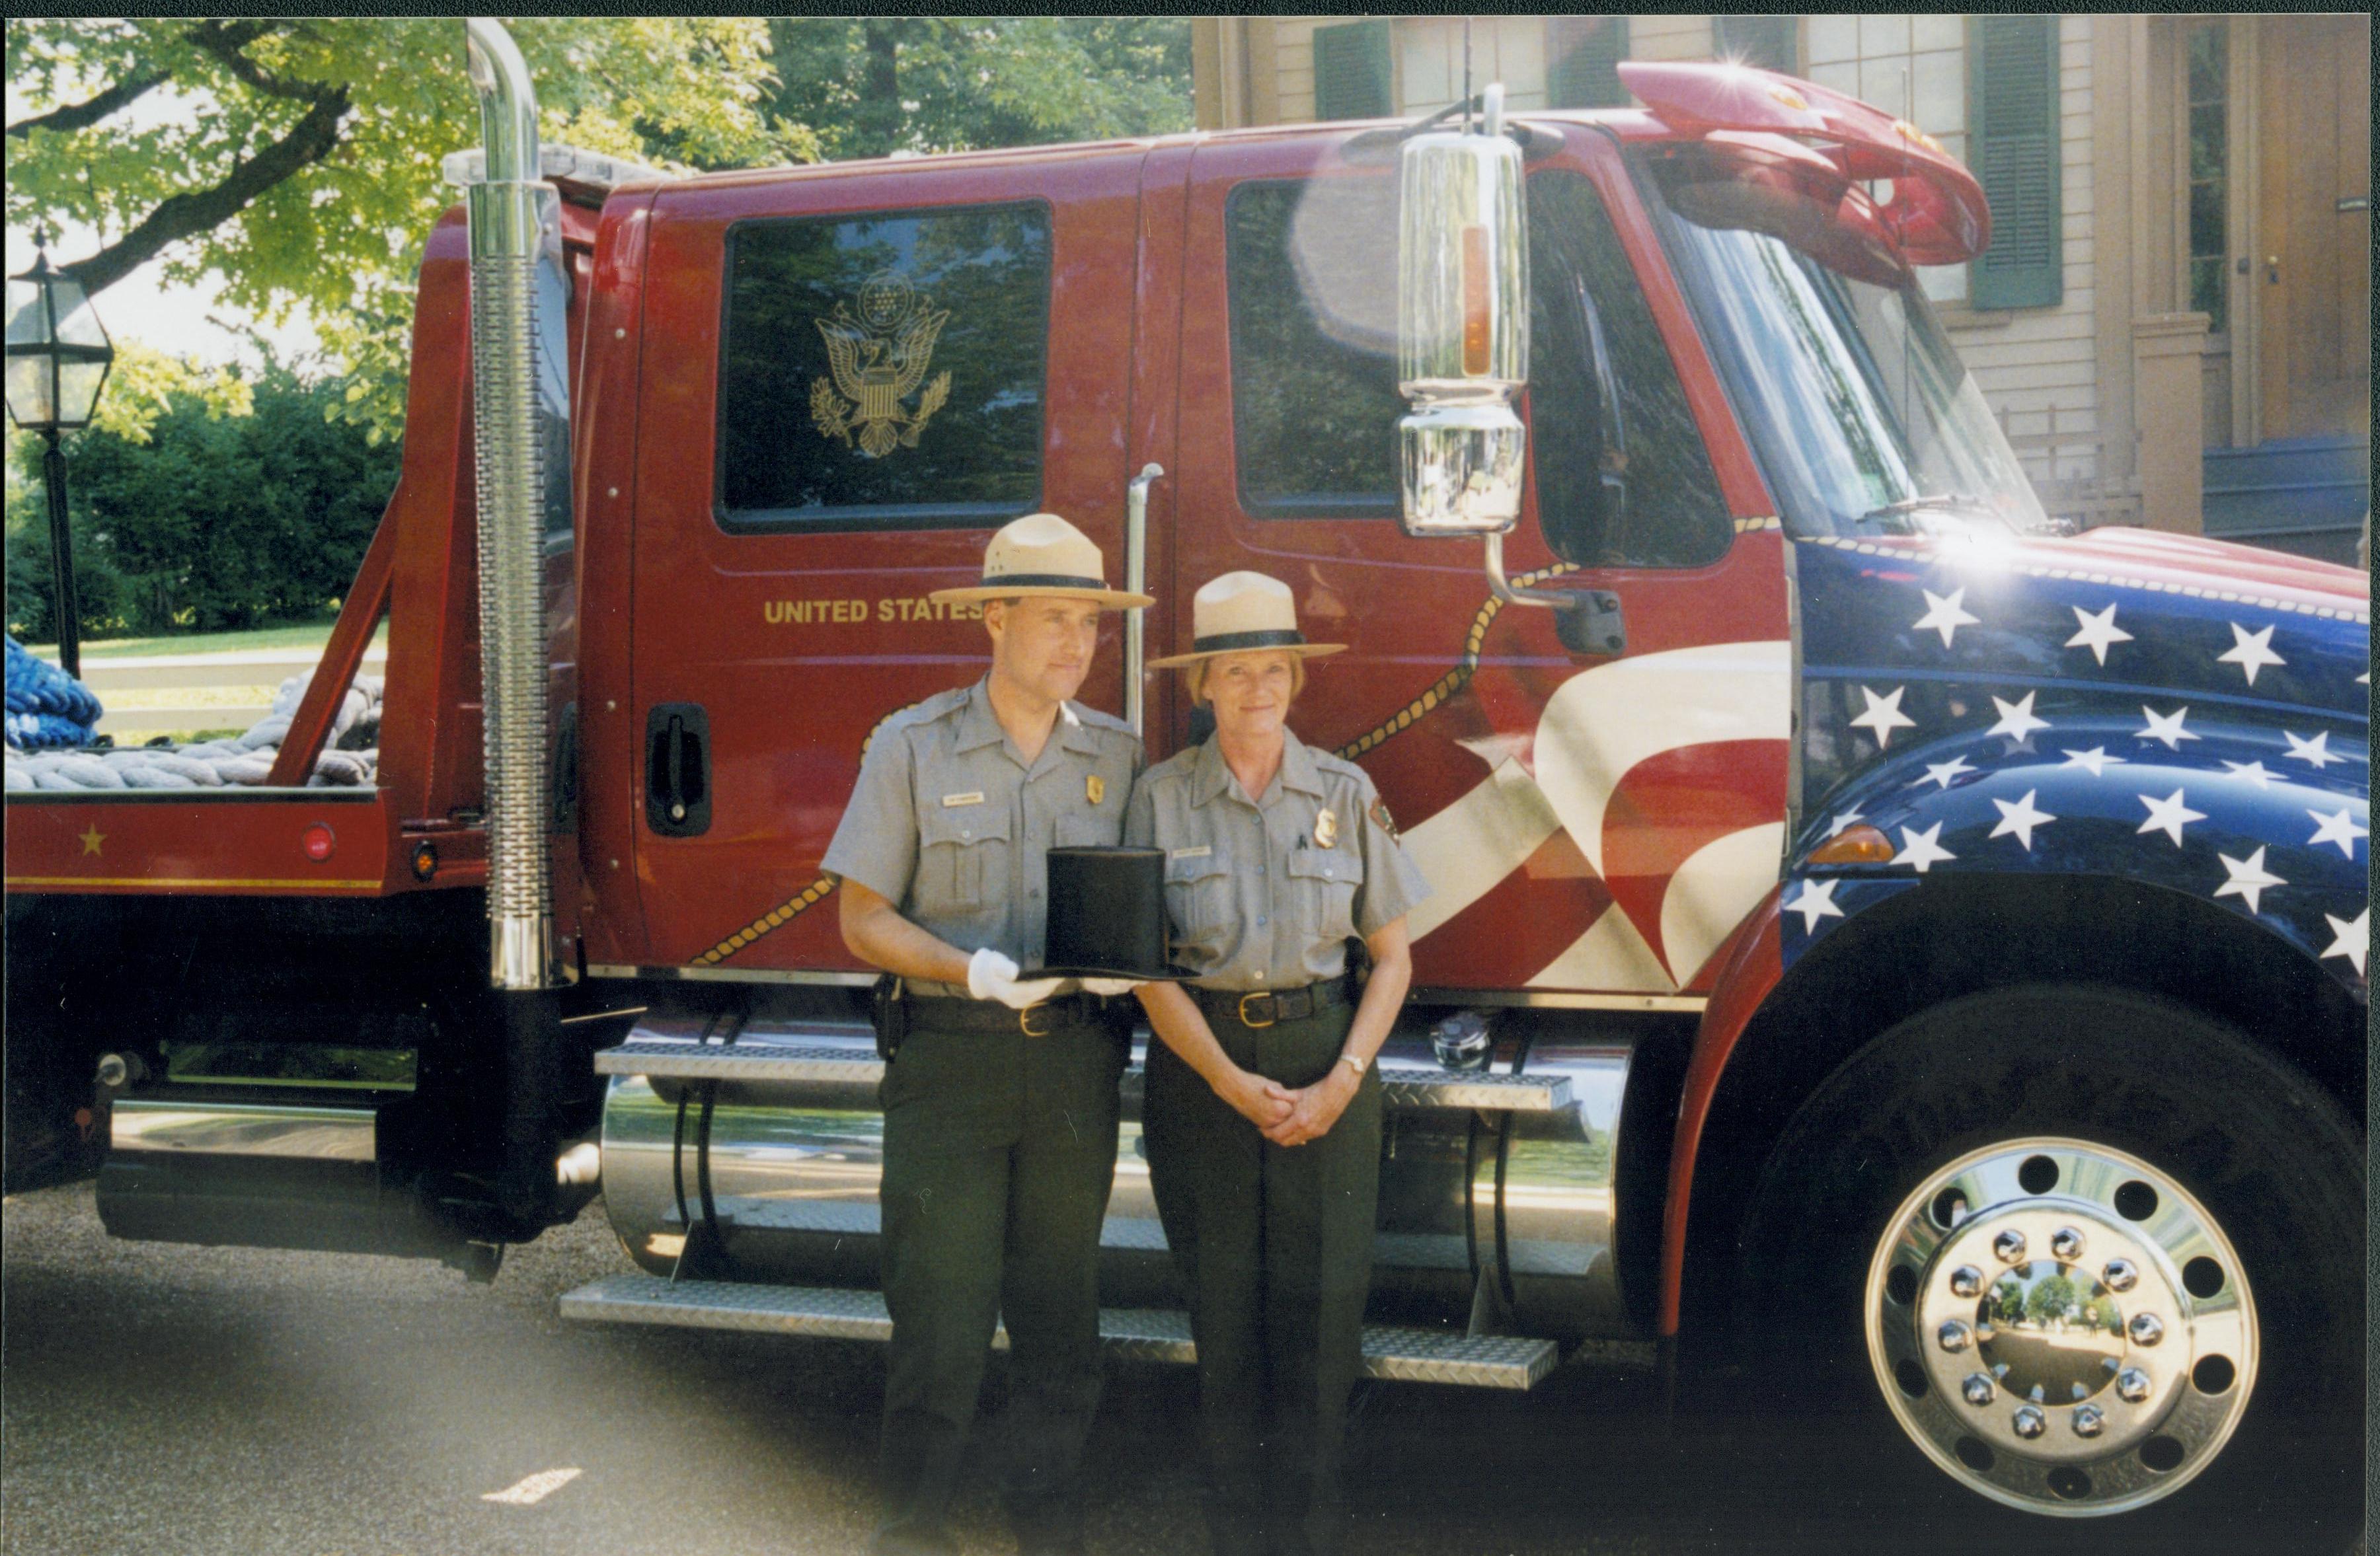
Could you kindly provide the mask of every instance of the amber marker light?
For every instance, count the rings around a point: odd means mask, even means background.
[[[1463,370],[1467,376],[1485,376],[1489,370],[1491,297],[1488,232],[1486,226],[1474,224],[1462,229],[1462,272],[1463,308]]]
[[[1805,862],[1812,864],[1889,863],[1896,851],[1884,834],[1873,826],[1856,825],[1845,829],[1812,852]]]
[[[417,844],[411,853],[410,865],[416,880],[426,883],[434,877],[439,868],[439,855],[434,845],[427,840]]]

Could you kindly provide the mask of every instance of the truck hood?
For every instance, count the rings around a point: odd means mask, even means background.
[[[2236,718],[2341,720],[2364,745],[2370,663],[2368,578],[2358,570],[2196,537],[2110,526],[2070,537],[1975,535],[1805,540],[1794,546],[1803,670],[1811,678],[1905,676],[1925,682],[2003,686],[2002,696],[2039,691],[2042,702],[2137,707],[2144,699],[2180,698]]]
[[[1787,872],[1852,825],[1872,828],[1893,848],[1889,862],[1864,866],[1876,892],[1966,873],[2111,875],[2195,896],[2277,935],[2358,994],[2363,989],[2369,779],[2369,599],[2355,571],[2193,537],[2107,529],[2076,537],[1953,537],[1803,540],[1792,546],[1798,647],[1796,830]],[[1789,937],[1788,956],[1807,946],[1815,923]]]
[[[2369,575],[2360,570],[2267,549],[2200,537],[2131,527],[2106,526],[2069,537],[2028,537],[2017,541],[2018,552],[2045,565],[2071,567],[2085,563],[2178,582],[2236,591],[2252,587],[2260,591],[2285,592],[2367,612],[2369,602]]]

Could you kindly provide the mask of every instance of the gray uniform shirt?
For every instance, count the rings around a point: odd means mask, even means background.
[[[1125,843],[1165,850],[1165,892],[1175,959],[1207,987],[1240,991],[1294,988],[1343,974],[1348,936],[1367,937],[1404,915],[1429,893],[1427,883],[1398,840],[1369,775],[1354,764],[1311,749],[1287,731],[1281,769],[1261,799],[1252,800],[1230,771],[1214,738],[1147,770],[1134,788],[1124,827]]]
[[[823,862],[823,870],[882,894],[904,917],[963,952],[995,947],[1028,971],[1043,964],[1047,914],[1047,851],[1051,846],[1115,845],[1120,838],[1127,798],[1141,764],[1141,742],[1120,719],[1066,703],[1038,758],[1028,766],[990,707],[987,681],[928,698],[886,718],[869,742],[856,786]],[[965,987],[912,982],[916,995],[966,996]]]

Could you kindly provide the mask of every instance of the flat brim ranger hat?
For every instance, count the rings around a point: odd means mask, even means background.
[[[1104,609],[1124,609],[1152,606],[1154,597],[1110,588],[1105,582],[1103,555],[1099,548],[1071,523],[1054,513],[1041,513],[1023,516],[1000,528],[986,549],[983,577],[978,585],[933,591],[929,597],[936,603],[949,605],[1033,596],[1087,600]]]
[[[1254,651],[1281,651],[1301,657],[1317,657],[1342,652],[1345,645],[1307,642],[1297,627],[1294,600],[1290,586],[1268,575],[1248,570],[1224,573],[1200,587],[1194,597],[1194,641],[1192,652],[1149,661],[1149,669],[1177,668],[1225,654]]]

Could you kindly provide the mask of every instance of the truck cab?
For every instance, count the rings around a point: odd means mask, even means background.
[[[878,722],[980,671],[981,623],[927,597],[974,576],[988,531],[1029,511],[1060,512],[1145,578],[1159,605],[1106,631],[1084,701],[1138,719],[1155,761],[1202,732],[1149,657],[1189,648],[1192,592],[1237,567],[1288,582],[1312,631],[1350,646],[1308,684],[1297,730],[1371,773],[1434,891],[1414,918],[1415,991],[1382,1063],[1390,1105],[1375,1260],[1376,1375],[1527,1388],[1558,1364],[1677,1369],[1733,1388],[1842,1391],[1901,1471],[2015,1510],[2028,1539],[2104,1526],[2165,1529],[2252,1502],[2315,1421],[2342,1466],[2360,1416],[2370,604],[2354,571],[2144,529],[2074,532],[2048,518],[1923,296],[1913,268],[1971,257],[1990,229],[1974,180],[1912,128],[1826,90],[1743,67],[1621,66],[1642,109],[1535,115],[1506,128],[1525,190],[1526,449],[1512,526],[1490,547],[1409,530],[1399,452],[1401,125],[1314,127],[659,180],[562,169],[552,211],[544,393],[565,399],[568,486],[536,527],[538,814],[558,985],[514,999],[487,990],[487,753],[507,729],[483,693],[472,402],[472,256],[459,212],[434,234],[422,274],[405,474],[315,688],[334,698],[381,610],[392,622],[382,784],[358,802],[280,782],[231,798],[9,796],[9,972],[68,991],[67,1019],[11,1025],[11,1120],[95,1109],[103,1213],[119,1235],[436,1253],[489,1273],[499,1251],[601,1194],[634,1270],[565,1298],[569,1317],[833,1334],[876,1333],[877,1060],[820,861]],[[1102,1259],[1111,1337],[1137,1355],[1189,1354],[1137,1144],[1135,1064]],[[1004,838],[929,838],[954,869]],[[2313,1493],[2289,1531],[2319,1535],[2338,1505]]]

